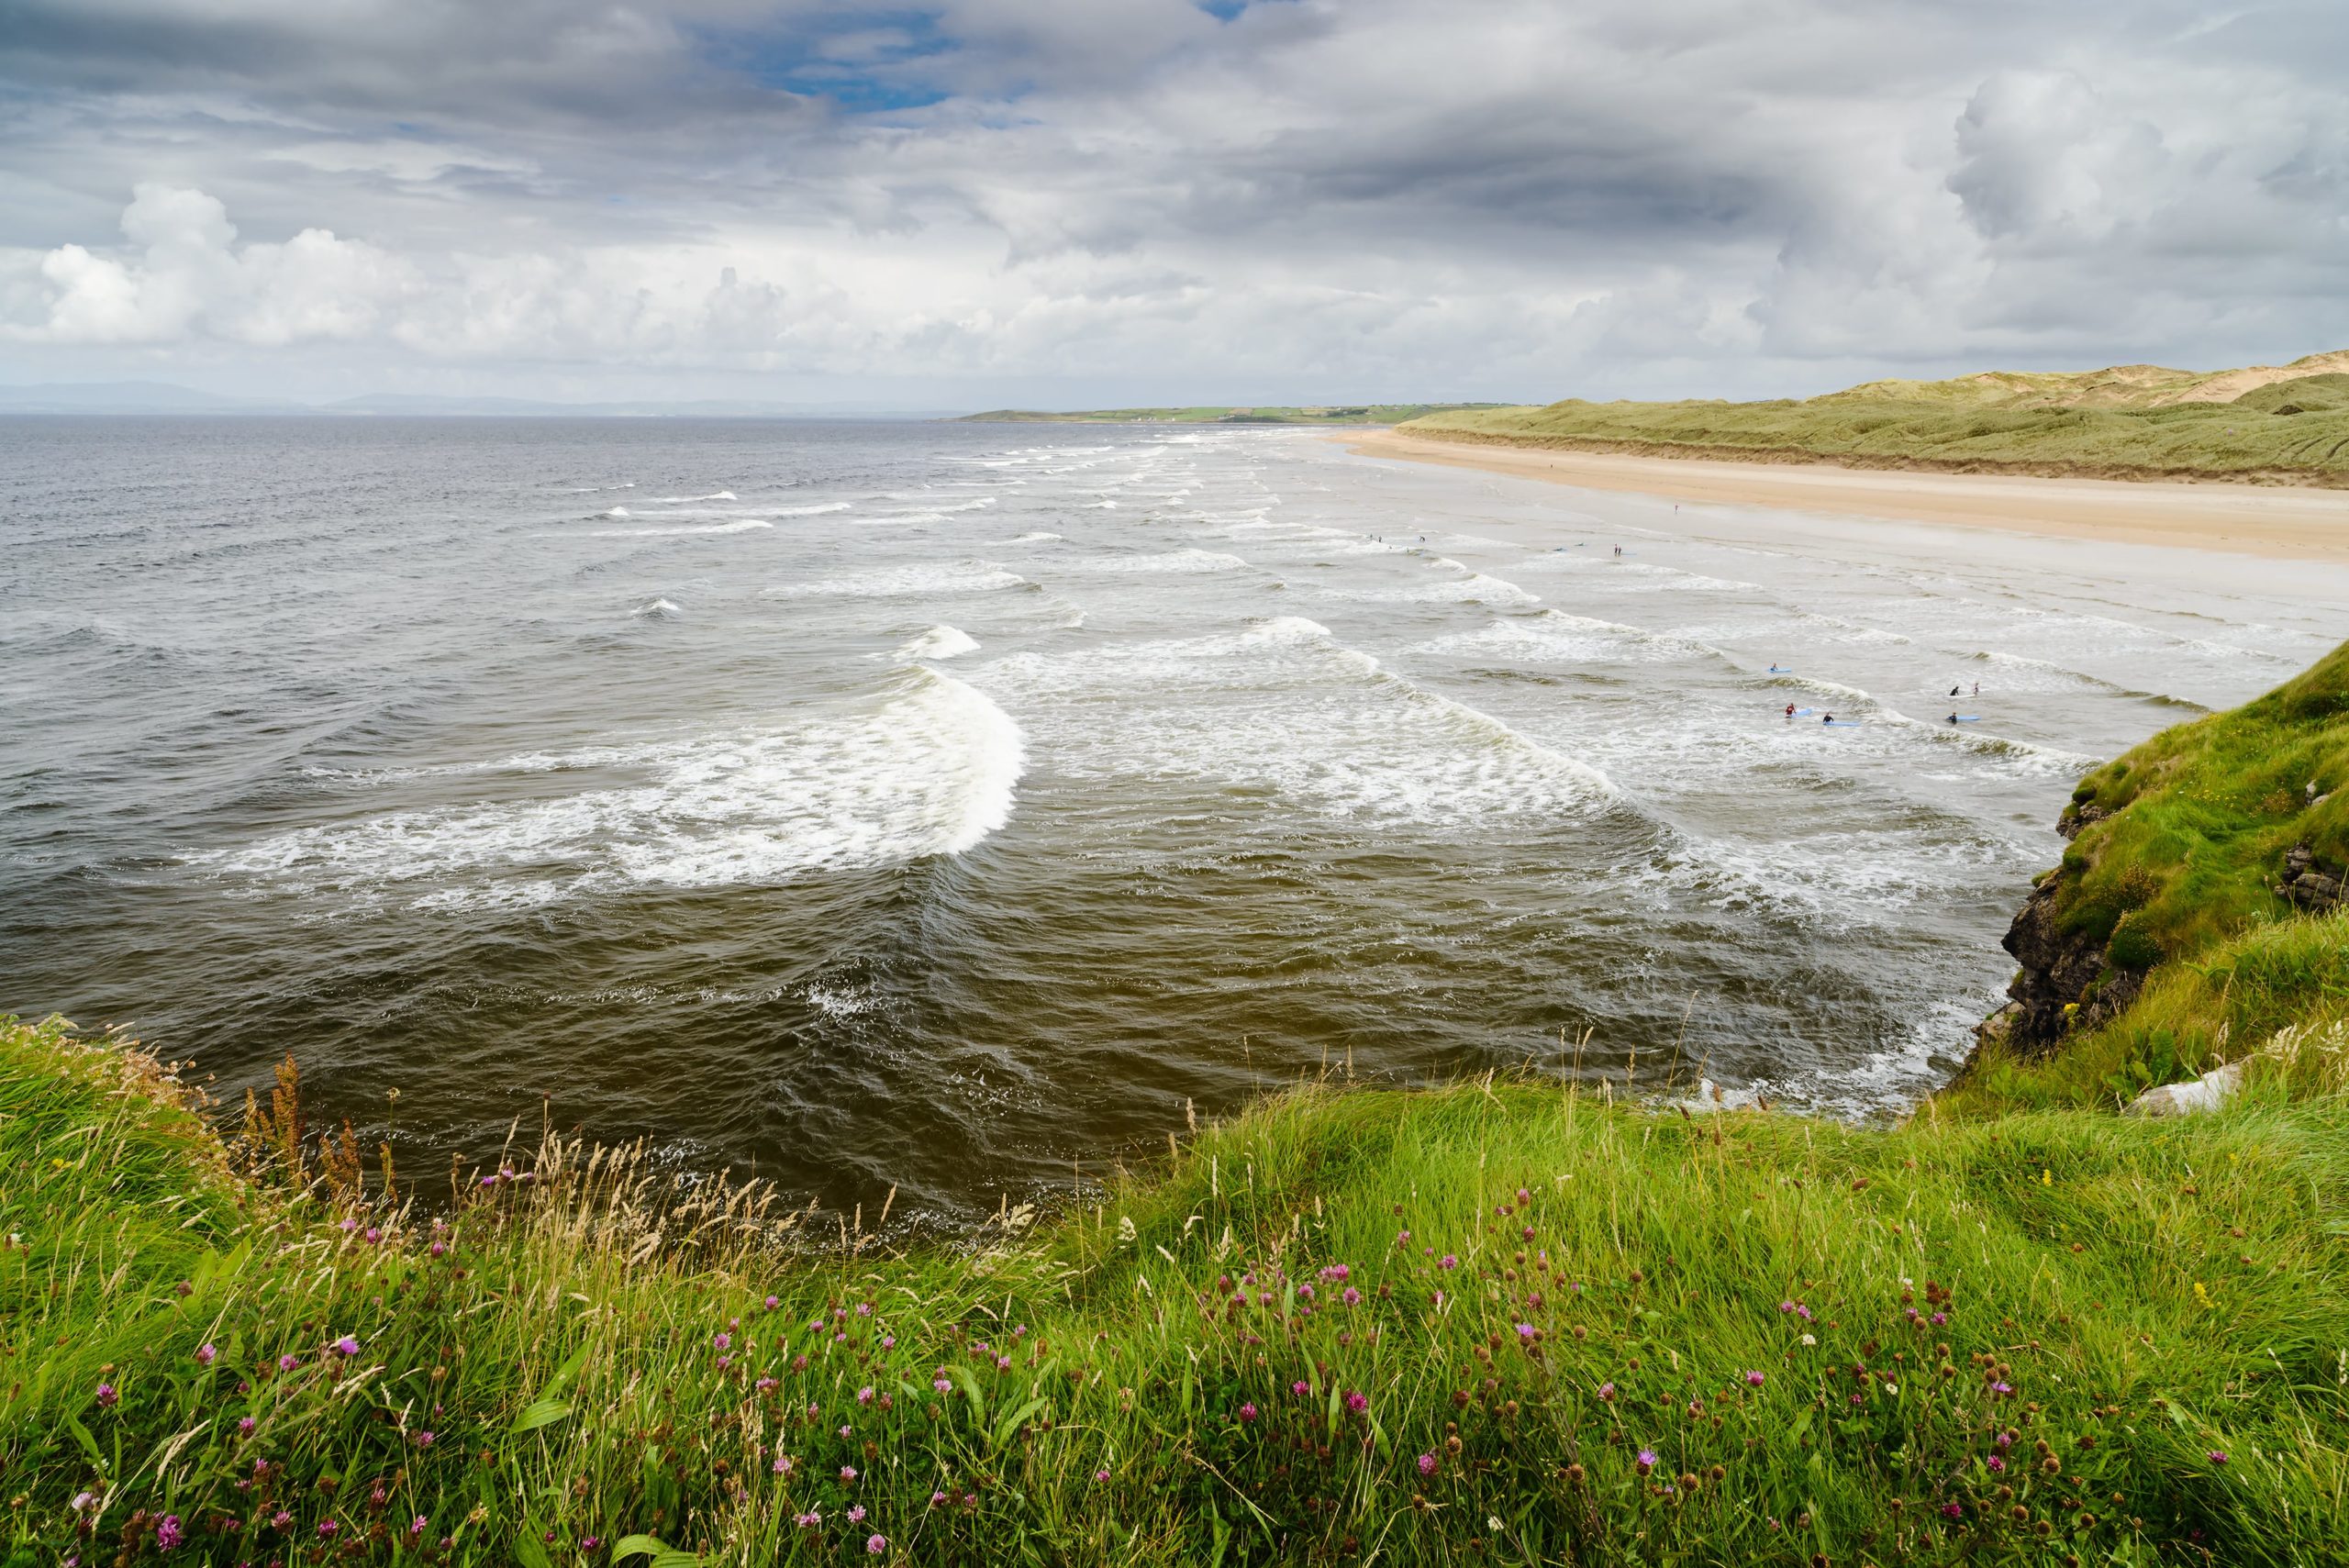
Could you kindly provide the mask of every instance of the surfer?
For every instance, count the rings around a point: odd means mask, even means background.
[[[1960,722],[1959,716],[1953,712],[1947,717],[1946,722],[1953,726]]]
[[[1972,695],[1978,697],[1979,694],[1979,681],[1973,683],[1972,691]]]
[[[1835,722],[1833,714],[1830,713],[1822,717],[1821,721],[1822,725],[1831,725]]]
[[[1959,695],[1961,688],[1954,684],[1948,695],[1954,696]]]
[[[1785,715],[1789,719],[1796,715],[1796,705],[1790,702],[1785,708]]]

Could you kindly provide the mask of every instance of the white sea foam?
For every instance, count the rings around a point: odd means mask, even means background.
[[[1175,573],[1189,574],[1216,573],[1247,568],[1249,562],[1233,555],[1186,548],[1174,552],[1135,556],[1108,556],[1089,557],[1064,563],[1065,569],[1088,573],[1135,574]]]
[[[853,504],[845,500],[800,506],[768,509],[773,517],[808,517],[851,510]]]
[[[632,617],[652,619],[672,619],[681,617],[684,613],[680,606],[665,597],[656,597],[649,602],[640,605],[629,612]]]
[[[901,661],[944,660],[976,651],[980,646],[977,641],[957,628],[941,623],[931,627],[905,642],[897,651],[896,655]]]
[[[660,528],[595,530],[587,537],[601,538],[649,538],[731,534],[770,528],[774,526],[765,520],[754,518],[742,518],[718,524]]]
[[[1057,533],[1046,531],[1030,531],[1009,539],[996,542],[1004,545],[1017,545],[1049,542],[1061,542],[1065,537]]]
[[[976,560],[916,563],[765,588],[762,595],[774,598],[875,597],[962,595],[1033,586],[1028,580],[994,563]]]
[[[667,506],[685,505],[715,500],[733,501],[739,498],[730,491],[722,490],[718,492],[694,495],[655,498],[651,504]]]
[[[631,516],[630,512],[625,507],[617,506],[607,510],[602,515],[607,517],[615,518],[626,518]]]
[[[1498,817],[1582,817],[1619,798],[1609,780],[1592,765],[1490,715],[1399,678],[1312,619],[1282,616],[1240,631],[1198,638],[1098,644],[1068,653],[1021,652],[988,666],[989,685],[1007,693],[1053,753],[1055,772],[1065,778],[1191,784],[1206,794],[1275,792],[1287,808],[1414,831],[1444,831]],[[1104,727],[1098,720],[1107,704],[1128,715],[1127,724]]]
[[[1012,718],[971,685],[918,665],[891,677],[890,688],[866,703],[768,728],[586,749],[550,768],[539,754],[508,760],[515,779],[593,771],[610,783],[498,804],[389,813],[295,830],[196,861],[217,872],[307,891],[419,893],[418,906],[458,908],[655,885],[704,886],[778,882],[815,871],[880,866],[969,850],[1008,820],[1024,765],[1024,740]]]

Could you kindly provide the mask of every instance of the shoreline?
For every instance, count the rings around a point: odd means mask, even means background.
[[[2016,534],[2220,551],[2274,559],[2349,564],[2349,496],[2328,488],[1962,473],[1914,469],[1858,469],[1828,462],[1751,462],[1552,449],[1493,441],[1457,441],[1388,430],[1330,435],[1356,456],[1450,466],[1591,490],[1640,493],[1685,503],[1782,509],[1981,528]]]

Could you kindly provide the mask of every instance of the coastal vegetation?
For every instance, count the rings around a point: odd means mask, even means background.
[[[2310,356],[2289,365],[2207,373],[2135,365],[2078,373],[1987,373],[1940,382],[1881,381],[1805,400],[1599,403],[1571,399],[1549,405],[1436,412],[1405,422],[1403,433],[1454,441],[1658,456],[2143,480],[2207,480],[2349,486],[2349,351]]]
[[[1250,425],[1391,425],[1437,413],[1501,408],[1501,404],[1419,403],[1308,406],[1195,406],[1059,412],[1003,409],[965,416],[960,422],[1076,423],[1158,423]]]
[[[1865,1128],[1713,1102],[1630,1104],[1586,1083],[1487,1078],[1423,1094],[1298,1086],[1041,1216],[1013,1202],[962,1245],[892,1246],[886,1213],[819,1214],[761,1184],[692,1179],[543,1130],[492,1166],[416,1179],[342,1129],[307,1127],[291,1059],[268,1100],[221,1108],[147,1053],[51,1021],[0,1025],[0,1562],[506,1563],[1024,1562],[2297,1563],[2334,1561],[2349,1486],[2349,917],[2275,891],[2295,865],[2337,865],[2349,732],[2349,648],[2257,703],[2163,734],[2082,783],[2065,862],[2033,896],[2056,936],[2088,942],[2098,986],[2137,973],[2132,1005],[2031,1044],[1987,1043],[1964,1082],[1895,1128]],[[2118,1115],[2165,1030],[2178,1070],[2244,1059],[2243,1086],[2219,1113],[2161,1121]]]

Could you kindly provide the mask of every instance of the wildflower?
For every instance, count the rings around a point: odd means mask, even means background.
[[[1961,1519],[1965,1517],[1964,1508],[1959,1503],[1953,1501],[1944,1505],[1941,1511],[1946,1517],[1952,1519]]]
[[[855,1315],[859,1318],[868,1318],[872,1316],[873,1307],[870,1302],[859,1303],[855,1310]],[[1015,1329],[1015,1334],[1025,1332],[1024,1329]]]
[[[2223,1466],[2230,1461],[2227,1453],[2221,1451],[2213,1450],[2209,1451],[2208,1456],[2209,1460],[2212,1464]]]
[[[437,1240],[429,1243],[429,1256],[435,1259],[442,1257],[446,1251],[444,1243]]]
[[[1242,1422],[1252,1422],[1257,1419],[1259,1414],[1258,1407],[1252,1402],[1243,1404],[1239,1407],[1238,1416]]]
[[[413,1518],[407,1532],[412,1539],[420,1538],[429,1527],[427,1518],[420,1515]]]
[[[930,1497],[930,1506],[934,1507],[948,1500],[947,1493],[934,1490]],[[1103,1472],[1096,1480],[1106,1479],[1107,1473]]]
[[[1344,1396],[1345,1407],[1352,1413],[1359,1415],[1366,1411],[1369,1404],[1367,1397],[1360,1392],[1351,1391]]]
[[[1517,1196],[1518,1205],[1521,1207],[1531,1203],[1531,1195],[1528,1189],[1521,1187],[1518,1190]]]
[[[280,1373],[290,1372],[299,1365],[299,1358],[292,1353],[281,1355],[276,1363]]]
[[[1008,1355],[996,1357],[996,1366],[998,1372],[1007,1372],[1010,1369],[1012,1364],[1011,1358]]]
[[[1529,1323],[1520,1323],[1515,1326],[1520,1341],[1529,1343],[1534,1340],[1536,1331],[1534,1326]]]
[[[862,1504],[852,1506],[846,1517],[851,1523],[862,1523],[866,1517],[868,1511]]]
[[[412,1440],[417,1448],[429,1448],[435,1440],[435,1434],[429,1430],[419,1430],[415,1433]]]
[[[237,1429],[239,1436],[246,1436],[250,1434],[255,1428],[255,1418],[249,1416],[239,1418]]]
[[[852,1483],[857,1479],[858,1472],[852,1466],[844,1466],[840,1469],[840,1478],[842,1483]]]
[[[212,1365],[217,1356],[217,1348],[208,1342],[198,1347],[194,1357],[200,1367],[208,1367]]]
[[[941,1395],[948,1394],[952,1387],[951,1379],[942,1374],[932,1379],[932,1386]]]
[[[1815,1336],[1807,1332],[1800,1336],[1799,1343],[1805,1346],[1815,1346],[1817,1342]]]
[[[1636,1461],[1639,1471],[1643,1475],[1649,1473],[1658,1462],[1659,1457],[1653,1451],[1643,1448],[1637,1452]]]
[[[771,1312],[776,1310],[780,1306],[779,1298],[772,1294],[763,1298],[765,1309]]]
[[[1605,1382],[1600,1385],[1597,1392],[1599,1398],[1603,1401],[1612,1401],[1616,1394],[1616,1386],[1610,1382]]]
[[[1397,1233],[1396,1245],[1399,1248],[1408,1247],[1411,1238],[1409,1230],[1402,1229]]]
[[[1306,1396],[1309,1392],[1309,1385],[1305,1380],[1298,1380],[1292,1384],[1292,1393],[1298,1396]]]
[[[1431,1452],[1423,1452],[1418,1457],[1417,1463],[1419,1473],[1424,1477],[1434,1476],[1439,1463]]]
[[[181,1518],[176,1515],[166,1514],[157,1522],[154,1534],[157,1545],[160,1551],[170,1551],[179,1546],[185,1537]]]
[[[282,1531],[289,1528],[293,1521],[291,1513],[282,1508],[273,1514],[270,1522],[273,1528]]]
[[[1931,1315],[1930,1321],[1936,1326],[1945,1326],[1948,1320],[1948,1317],[1946,1311],[1937,1311]]]
[[[1749,1386],[1759,1387],[1764,1385],[1766,1380],[1765,1373],[1759,1370],[1749,1370],[1744,1374],[1744,1380]]]
[[[865,1546],[868,1554],[878,1556],[886,1552],[887,1541],[884,1536],[874,1533],[868,1538]]]
[[[871,1405],[875,1396],[876,1391],[873,1386],[867,1385],[859,1389],[856,1396],[857,1403],[862,1406]]]
[[[592,1553],[599,1550],[602,1544],[600,1538],[593,1535],[584,1537],[580,1544],[583,1551]]]
[[[1459,1265],[1456,1255],[1450,1253],[1445,1253],[1440,1261],[1440,1266],[1447,1271],[1455,1270]]]
[[[2012,1385],[2002,1381],[1993,1383],[1990,1387],[1991,1394],[2001,1396],[2011,1396],[2015,1391]]]
[[[102,1381],[97,1386],[95,1393],[95,1401],[101,1407],[109,1408],[115,1406],[118,1399],[118,1394],[113,1385]]]
[[[1110,1471],[1105,1468],[1097,1471],[1094,1478],[1097,1484],[1106,1484],[1110,1480],[1111,1474]]]
[[[1350,1307],[1358,1306],[1362,1299],[1361,1292],[1356,1288],[1350,1285],[1342,1291],[1341,1299],[1344,1305]]]
[[[821,1520],[819,1511],[810,1510],[796,1516],[796,1524],[804,1529],[815,1529],[820,1526]]]
[[[884,1351],[894,1349],[896,1343],[896,1338],[892,1335],[885,1335],[880,1341],[881,1347]]]
[[[772,1471],[775,1475],[789,1475],[795,1467],[795,1461],[791,1456],[777,1454],[773,1462]]]
[[[382,1232],[380,1229],[375,1227],[369,1227],[364,1233],[364,1238],[369,1244],[379,1244],[382,1239]]]
[[[1994,1454],[1986,1461],[1987,1468],[1993,1473],[2003,1473],[2007,1467],[2006,1461],[2002,1456]]]
[[[317,1532],[322,1540],[330,1540],[340,1532],[340,1527],[337,1521],[330,1518],[320,1521]]]
[[[838,1436],[843,1440],[850,1440],[852,1436],[852,1429],[849,1425],[843,1424],[838,1429]]]
[[[1782,1314],[1791,1314],[1795,1309],[1795,1304],[1790,1300],[1782,1300],[1777,1308]]]
[[[76,1515],[90,1511],[96,1506],[97,1496],[90,1491],[84,1490],[74,1495],[70,1503],[70,1510]]]
[[[777,1381],[772,1376],[763,1376],[756,1380],[753,1385],[755,1391],[762,1394],[770,1392],[777,1386]]]
[[[712,1340],[714,1348],[720,1351],[729,1351],[732,1342],[731,1336],[728,1333],[721,1331],[715,1334]]]

